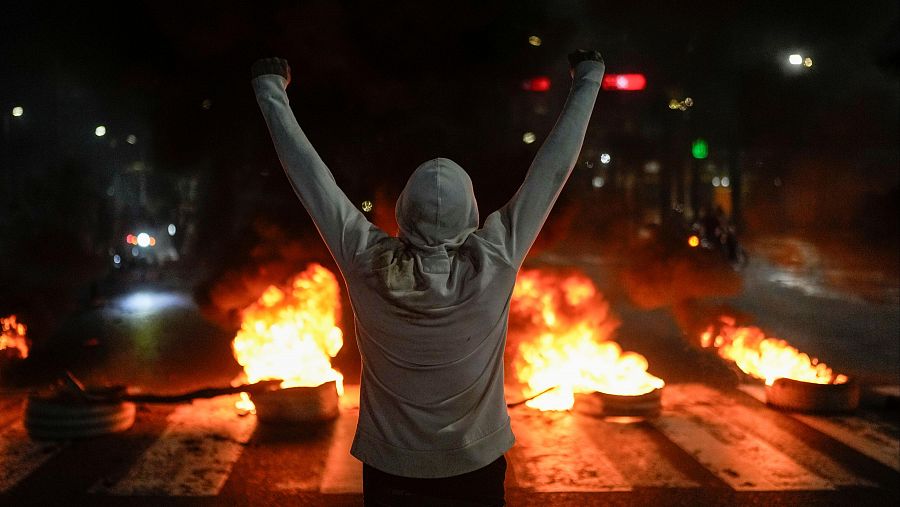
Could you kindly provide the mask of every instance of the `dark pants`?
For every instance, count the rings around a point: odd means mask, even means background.
[[[505,505],[504,484],[507,463],[504,456],[500,456],[497,460],[480,469],[460,475],[433,479],[409,478],[386,473],[365,464],[363,466],[363,482],[364,502],[366,507],[445,506],[464,507],[469,506],[474,507],[501,506]]]

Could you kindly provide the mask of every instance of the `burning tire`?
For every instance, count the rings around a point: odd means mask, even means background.
[[[852,379],[844,383],[836,384],[819,384],[794,380],[786,378],[777,378],[770,386],[766,386],[766,400],[769,405],[788,410],[806,412],[849,412],[854,410],[859,406],[860,391],[858,383]]]
[[[251,399],[256,408],[258,420],[265,423],[295,423],[325,421],[336,418],[339,414],[338,395],[335,381],[330,381],[315,387],[293,387],[251,395]]]
[[[584,395],[578,395],[577,411],[597,417],[651,417],[660,414],[661,408],[662,388],[657,388],[647,393],[639,395],[620,395],[597,392]]]
[[[130,428],[134,423],[136,409],[132,402],[110,402],[104,403],[83,401],[56,396],[44,397],[32,394],[28,399],[25,411],[24,425],[30,437],[39,440],[55,440],[84,438],[124,431]]]

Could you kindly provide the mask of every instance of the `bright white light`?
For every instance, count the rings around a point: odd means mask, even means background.
[[[96,137],[101,137],[105,135],[106,133],[106,127],[102,125],[96,127],[94,132]]]
[[[20,117],[24,114],[24,110],[23,107],[19,106],[15,106],[12,110],[12,116],[16,117]]]
[[[536,135],[532,132],[525,132],[522,137],[522,141],[526,144],[532,144],[536,139]]]
[[[629,82],[628,78],[624,75],[619,75],[616,79],[616,87],[620,89],[624,89],[628,88],[629,84]]]
[[[169,224],[167,228],[167,231],[170,236],[174,236],[176,233],[176,229],[177,231],[175,224]]]
[[[712,178],[712,185],[715,187],[719,187],[721,183],[720,177],[716,176]]]
[[[595,188],[602,188],[605,183],[605,179],[601,176],[595,176],[592,180],[592,186]]]
[[[150,237],[148,233],[143,232],[138,234],[137,239],[138,246],[142,247],[146,247],[150,245]]]
[[[133,134],[129,134],[126,138],[126,142],[131,145],[135,145],[137,141],[137,137]]]
[[[114,264],[118,264],[117,265],[121,263],[121,259],[120,255],[116,254],[113,256],[113,260]]]
[[[730,181],[729,177],[726,176],[721,178],[721,186],[723,187],[727,187],[730,185]]]
[[[600,160],[602,164],[609,164],[611,160],[611,158],[610,154],[606,153],[602,153],[600,156]]]
[[[803,57],[799,54],[791,54],[788,60],[791,65],[799,65],[803,64]]]
[[[191,300],[182,294],[173,293],[155,292],[135,292],[127,295],[114,301],[114,305],[126,311],[142,313],[152,312],[174,307],[187,307],[191,306]]]
[[[806,57],[803,61],[803,65],[808,68],[811,67],[812,67],[813,63],[812,59],[810,57]]]

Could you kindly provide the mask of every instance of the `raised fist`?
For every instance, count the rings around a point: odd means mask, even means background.
[[[251,67],[251,79],[262,75],[273,74],[282,76],[286,81],[286,86],[291,82],[291,71],[287,60],[280,58],[274,57],[272,58],[265,58],[257,60]]]
[[[589,60],[598,62],[605,65],[604,61],[599,51],[578,49],[568,55],[568,58],[570,66],[570,73],[574,78],[574,73],[575,69],[579,63]]]

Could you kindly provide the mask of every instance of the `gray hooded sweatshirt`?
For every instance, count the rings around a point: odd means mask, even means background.
[[[299,126],[287,100],[285,79],[277,75],[262,75],[252,80],[256,96],[281,162],[299,198],[313,220],[344,276],[355,319],[356,336],[362,360],[359,419],[351,454],[376,469],[405,477],[436,478],[462,474],[485,466],[503,454],[515,443],[504,397],[503,358],[510,300],[517,272],[577,160],[604,70],[603,63],[584,61],[575,69],[573,86],[559,120],[536,155],[521,187],[507,204],[487,217],[481,229],[472,183],[466,172],[450,159],[438,158],[424,163],[413,172],[395,207],[400,237],[392,237],[370,223],[341,190]]]

